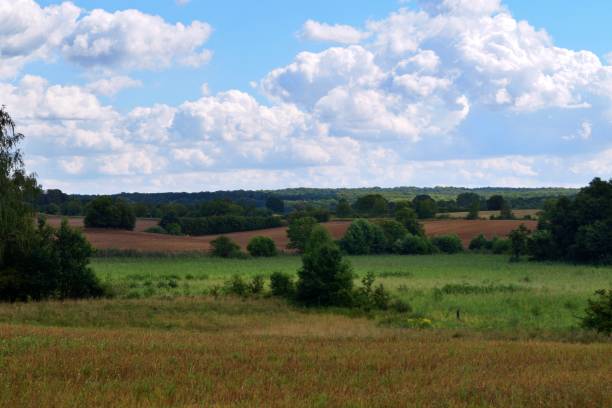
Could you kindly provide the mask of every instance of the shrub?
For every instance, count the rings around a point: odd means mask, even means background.
[[[413,199],[413,206],[416,212],[419,219],[426,219],[435,218],[437,211],[437,205],[435,201],[428,195],[419,195]]]
[[[437,248],[433,245],[429,239],[425,237],[408,234],[403,240],[396,244],[396,252],[405,255],[428,255],[437,252]]]
[[[359,219],[352,222],[341,242],[341,246],[348,254],[355,255],[378,254],[385,252],[387,245],[386,238],[383,229],[379,226],[362,219]]]
[[[211,242],[211,250],[210,252],[212,256],[226,258],[233,258],[242,256],[239,245],[226,236],[220,236]]]
[[[533,260],[540,260],[553,259],[559,257],[554,253],[557,249],[552,240],[552,234],[547,230],[537,230],[532,233],[527,243],[527,251]]]
[[[385,247],[386,252],[392,252],[394,246],[396,242],[401,241],[408,233],[407,229],[399,222],[394,220],[385,220],[378,223],[384,234],[386,242]]]
[[[398,313],[408,313],[412,312],[412,308],[410,304],[402,300],[398,299],[391,304],[391,308]]]
[[[530,232],[523,223],[518,228],[512,231],[509,235],[511,254],[512,254],[511,259],[515,261],[519,260],[521,256],[527,254],[528,242]]]
[[[255,276],[255,278],[254,276],[248,286],[249,292],[252,294],[260,294],[264,291],[265,281],[263,276],[259,275]]]
[[[308,306],[349,306],[352,302],[353,273],[350,264],[342,258],[341,252],[337,245],[333,242],[328,232],[321,226],[317,226],[313,230],[305,252],[302,258],[303,266],[298,272],[299,279],[297,285],[297,300]]]
[[[431,239],[432,244],[442,252],[449,254],[453,254],[458,253],[463,251],[463,245],[460,239],[457,235],[450,235],[446,236],[436,236]]]
[[[386,310],[389,308],[391,297],[382,284],[379,284],[372,294],[372,299],[374,304],[376,308],[382,310]]]
[[[612,333],[612,289],[608,290],[599,290],[594,294],[598,297],[594,300],[588,299],[588,306],[585,311],[586,315],[582,320],[582,327],[592,330],[596,330],[597,332],[609,335]]]
[[[159,226],[154,226],[146,229],[144,232],[148,233],[157,234],[167,234],[167,232],[165,229],[158,225]]]
[[[511,244],[510,240],[497,237],[494,237],[491,242],[491,251],[495,254],[509,254],[511,251]]]
[[[133,230],[135,226],[136,218],[134,214],[132,206],[123,200],[119,199],[114,200],[110,197],[106,196],[101,196],[91,201],[86,208],[86,214],[84,222],[86,227],[91,228],[101,228],[120,229]]]
[[[166,226],[166,230],[168,235],[172,235],[177,236],[182,235],[182,229],[180,224],[176,223],[171,223]]]
[[[419,222],[416,212],[410,207],[404,206],[397,210],[396,209],[395,219],[405,227],[408,232],[414,235],[425,236],[425,233],[423,227]]]
[[[469,250],[472,251],[482,251],[491,250],[491,245],[492,247],[491,241],[487,240],[487,238],[482,234],[481,234],[476,237],[472,239],[469,245]]]
[[[245,297],[250,291],[249,285],[244,281],[242,277],[238,275],[234,275],[234,276],[224,283],[224,292],[227,294]]]
[[[272,216],[252,216],[230,215],[216,215],[212,216],[194,218],[186,217],[180,219],[180,223],[183,233],[187,235],[196,236],[220,234],[225,234],[233,232],[250,231],[278,227],[282,225],[280,218]]]
[[[277,250],[275,242],[269,237],[258,236],[251,239],[247,247],[247,249],[251,256],[256,257],[272,257],[277,255]]]
[[[294,297],[295,293],[295,285],[291,276],[287,274],[280,272],[274,272],[270,277],[270,284],[271,292],[273,296],[281,297],[290,299]]]
[[[288,248],[304,252],[306,244],[314,228],[317,224],[316,218],[308,217],[298,218],[292,220],[287,230],[287,235],[289,239]]]

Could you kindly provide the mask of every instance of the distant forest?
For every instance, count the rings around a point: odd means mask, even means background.
[[[436,201],[441,211],[459,211],[463,209],[454,204],[459,194],[476,193],[484,200],[496,195],[502,195],[513,209],[541,209],[547,199],[565,196],[573,197],[578,193],[579,189],[557,188],[509,188],[487,187],[480,188],[434,187],[429,188],[409,187],[381,188],[374,187],[372,188],[342,188],[334,189],[312,188],[295,188],[276,190],[260,190],[256,191],[242,190],[188,193],[184,192],[168,193],[123,193],[112,195],[113,198],[121,198],[130,203],[151,206],[161,206],[171,204],[179,204],[187,206],[197,205],[205,202],[222,199],[257,208],[265,208],[267,199],[274,197],[284,201],[286,211],[290,211],[305,204],[310,206],[328,209],[334,209],[339,200],[343,198],[353,203],[360,197],[371,194],[379,194],[391,202],[406,200],[413,200],[416,196],[428,195]],[[96,195],[70,195],[57,190],[47,190],[39,199],[38,206],[41,211],[53,213],[49,208],[60,207],[65,215],[80,214],[79,208],[94,199]],[[70,206],[74,207],[74,211],[70,211]]]

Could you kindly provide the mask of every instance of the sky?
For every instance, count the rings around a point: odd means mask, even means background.
[[[611,1],[578,2],[543,0],[312,0],[307,2],[227,0],[223,2],[200,0],[64,1],[0,0],[0,98],[26,138],[23,146],[28,170],[36,173],[43,188],[58,188],[71,193],[194,191],[299,187],[482,186],[529,187],[586,185],[593,177],[612,178],[612,50]]]

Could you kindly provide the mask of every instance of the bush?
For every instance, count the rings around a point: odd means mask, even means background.
[[[442,252],[449,254],[453,254],[461,252],[464,250],[462,242],[457,235],[449,235],[447,236],[436,236],[431,239],[432,244]]]
[[[270,282],[271,292],[273,296],[286,298],[289,299],[293,298],[295,294],[295,285],[291,276],[287,274],[280,272],[274,272],[270,277]]]
[[[244,297],[250,292],[249,285],[244,281],[242,277],[238,275],[234,275],[234,276],[224,283],[224,292],[227,294],[239,296]]]
[[[134,230],[136,219],[132,206],[120,198],[114,200],[110,197],[106,196],[101,196],[91,201],[86,208],[86,214],[84,222],[86,227],[91,228],[104,228],[117,229]]]
[[[509,234],[510,246],[512,255],[510,260],[518,261],[523,254],[524,256],[527,252],[530,232],[523,223],[518,228],[514,230]]]
[[[302,252],[304,251],[308,240],[314,228],[317,224],[316,219],[311,217],[305,217],[303,218],[297,218],[292,220],[288,227],[287,234],[289,241],[288,248],[297,250]]]
[[[277,250],[275,242],[269,237],[258,236],[251,239],[247,247],[247,249],[251,256],[256,257],[272,257],[277,255]]]
[[[211,250],[210,252],[212,256],[226,258],[232,258],[241,257],[242,255],[239,245],[226,236],[220,236],[211,242]]]
[[[341,241],[341,246],[348,254],[355,255],[378,254],[385,252],[387,245],[386,238],[383,229],[379,226],[362,219],[353,221]]]
[[[263,276],[260,275],[254,276],[248,286],[249,291],[250,293],[255,295],[260,294],[264,291],[265,281]]]
[[[180,224],[176,223],[171,223],[166,226],[166,228],[167,234],[170,235],[178,236],[182,235],[182,229]]]
[[[410,207],[404,206],[397,210],[396,209],[395,219],[405,227],[409,233],[414,235],[425,236],[425,233],[423,227],[419,222],[416,212]]]
[[[402,240],[408,233],[407,229],[399,222],[394,220],[385,220],[378,223],[378,225],[382,228],[386,240],[385,247],[386,252],[392,252],[394,247],[395,243]]]
[[[407,255],[426,255],[433,254],[437,252],[437,248],[433,245],[429,239],[425,237],[408,234],[403,240],[396,244],[396,252],[400,254]]]
[[[341,251],[331,238],[328,232],[321,226],[317,226],[313,230],[302,259],[303,265],[298,272],[298,278],[296,299],[307,306],[350,306],[352,302],[353,273],[350,264],[342,259]]]
[[[609,335],[612,333],[612,289],[608,290],[600,290],[595,293],[598,299],[588,301],[588,306],[585,311],[586,315],[582,320],[582,327],[592,330],[596,330],[597,332]]]
[[[511,244],[510,240],[497,237],[494,237],[491,242],[491,251],[495,254],[509,254],[511,251]]]
[[[249,231],[279,227],[282,225],[280,218],[272,216],[267,217],[261,216],[222,215],[212,216],[194,218],[181,218],[180,223],[183,233],[187,235],[196,236],[221,234],[225,234],[233,232]]]
[[[148,233],[157,234],[167,234],[167,232],[165,229],[158,225],[159,226],[154,226],[146,229],[144,232]]]
[[[469,245],[469,250],[472,251],[484,251],[491,250],[492,244],[483,234],[481,234],[476,237],[472,239]]]

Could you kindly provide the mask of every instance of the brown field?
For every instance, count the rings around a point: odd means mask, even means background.
[[[122,231],[95,229],[84,229],[85,234],[94,247],[101,249],[137,250],[147,252],[184,252],[205,251],[209,249],[210,243],[216,236],[191,237],[185,236],[173,236],[153,234],[141,232],[158,223],[156,219],[137,219],[135,231]],[[424,224],[427,234],[431,236],[451,234],[457,234],[462,240],[465,246],[469,245],[470,240],[481,233],[490,238],[494,236],[505,236],[520,225],[524,224],[531,229],[536,229],[537,221],[510,220],[470,220],[452,219],[450,220],[439,220],[425,221]],[[288,243],[285,227],[254,231],[225,234],[245,249],[250,239],[255,236],[266,236],[272,238],[279,248],[286,248]],[[340,239],[345,233],[351,221],[332,221],[324,224],[335,239]],[[69,219],[71,225],[78,227],[83,227],[82,217],[73,217]],[[59,225],[61,217],[49,217],[49,224],[54,225]]]
[[[374,320],[326,314],[301,312],[273,301],[199,298],[174,300],[65,302],[0,306],[0,406],[12,407],[99,406],[152,406],[379,407],[413,406],[434,407],[612,407],[612,349],[608,343],[574,344],[532,340],[487,339],[481,335],[455,331],[405,330],[378,327]]]

